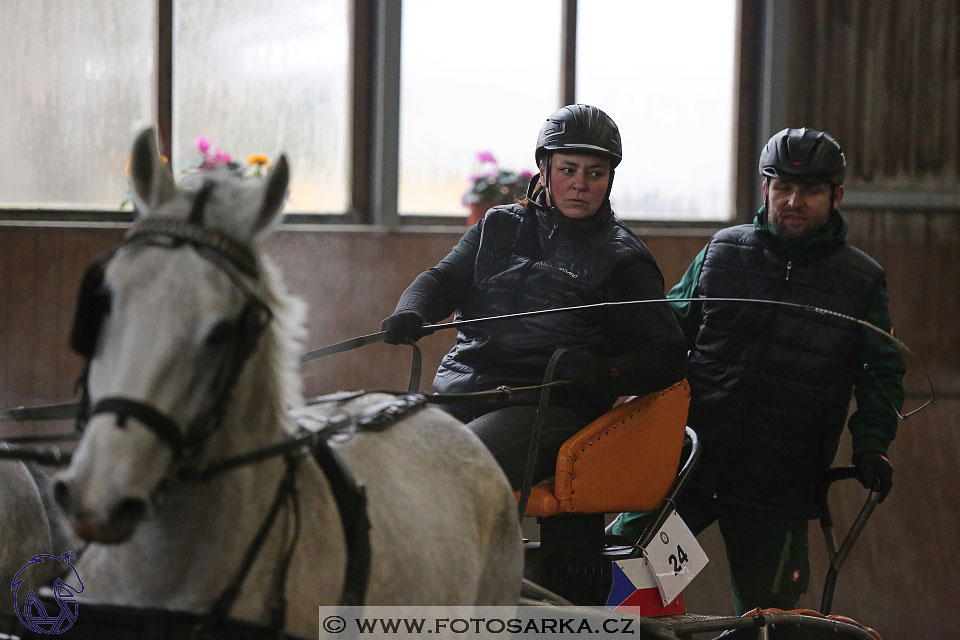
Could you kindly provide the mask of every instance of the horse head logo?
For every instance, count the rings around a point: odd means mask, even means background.
[[[77,596],[83,591],[83,584],[77,571],[70,561],[70,554],[67,552],[60,556],[48,555],[35,555],[17,573],[12,580],[11,589],[14,594],[14,605],[17,618],[24,626],[34,632],[47,635],[60,634],[71,628],[76,620],[78,612]],[[22,599],[19,592],[26,579],[26,571],[30,568],[45,562],[52,562],[58,565],[59,575],[54,581],[52,587],[54,599],[59,608],[57,612],[48,612],[43,602],[33,590],[28,590]],[[71,586],[67,581],[79,587]]]

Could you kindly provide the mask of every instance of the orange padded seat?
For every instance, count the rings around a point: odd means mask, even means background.
[[[675,480],[683,442],[691,389],[685,379],[666,389],[634,398],[612,409],[569,438],[559,450],[553,484],[533,485],[525,512],[525,516],[542,517],[566,514],[604,513],[651,510],[660,506]]]

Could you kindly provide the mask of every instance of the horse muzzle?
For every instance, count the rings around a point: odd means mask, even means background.
[[[149,505],[145,499],[131,496],[125,497],[115,502],[107,509],[105,516],[98,515],[98,510],[81,507],[76,499],[77,491],[69,479],[58,479],[54,486],[54,498],[58,504],[68,517],[74,532],[85,541],[107,544],[122,543],[131,537],[139,524],[145,519]]]

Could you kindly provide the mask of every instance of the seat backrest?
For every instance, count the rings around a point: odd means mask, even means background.
[[[559,449],[553,492],[559,503],[559,513],[602,513],[651,510],[660,506],[676,477],[684,436],[690,397],[690,387],[685,379],[666,389],[634,398],[612,409],[569,438]]]

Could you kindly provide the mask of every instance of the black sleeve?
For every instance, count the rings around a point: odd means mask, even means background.
[[[637,259],[618,270],[609,283],[609,299],[613,301],[646,300],[664,300],[646,304],[617,306],[611,307],[608,316],[609,330],[615,344],[619,346],[620,354],[602,359],[610,390],[618,395],[640,395],[665,388],[685,377],[687,370],[687,349],[684,336],[676,319],[665,299],[663,275],[652,259]]]
[[[483,221],[481,220],[464,234],[458,243],[444,259],[435,266],[421,273],[401,295],[394,312],[411,310],[419,313],[429,323],[440,321],[450,315],[460,304],[473,284],[474,267],[481,235]]]

